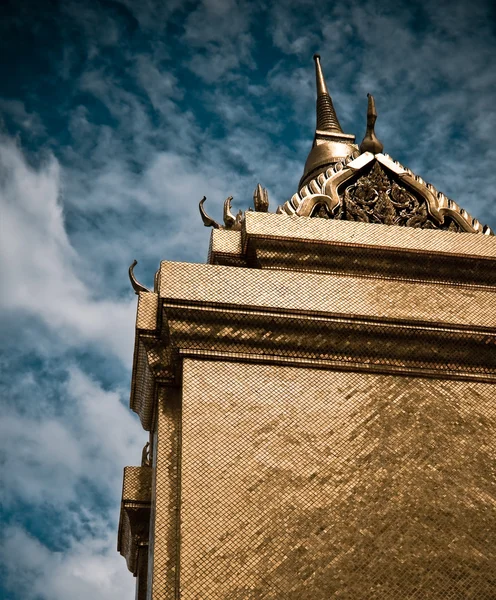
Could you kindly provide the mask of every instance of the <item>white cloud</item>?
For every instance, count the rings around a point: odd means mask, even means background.
[[[138,422],[129,409],[126,401],[123,405],[119,391],[105,391],[94,381],[76,367],[72,367],[69,372],[69,377],[66,383],[66,392],[68,396],[68,401],[74,403],[78,409],[78,418],[72,422],[78,438],[87,450],[89,456],[101,456],[109,472],[115,472],[115,465],[124,465],[131,461],[137,462],[141,457],[140,451],[147,434],[138,427]],[[94,476],[109,483],[109,474],[100,468],[99,473]]]
[[[317,4],[311,0],[291,0],[291,1],[279,4],[275,3],[271,6],[269,11],[271,27],[270,31],[274,45],[288,55],[295,55],[309,59],[314,52],[319,51],[320,34],[319,30],[319,23],[325,20],[327,11],[322,11],[322,5]]]
[[[135,300],[117,302],[96,299],[77,274],[80,260],[70,243],[65,229],[60,186],[60,166],[52,156],[38,169],[29,166],[18,145],[11,139],[4,137],[0,139],[0,161],[2,172],[0,183],[0,199],[2,206],[0,249],[2,256],[2,291],[0,303],[4,311],[8,311],[16,318],[21,318],[23,310],[39,318],[55,331],[70,345],[74,343],[90,343],[95,344],[113,353],[128,364],[131,360]]]
[[[67,0],[60,6],[64,14],[77,21],[78,27],[84,34],[83,38],[87,43],[87,54],[89,58],[93,58],[99,54],[102,48],[109,46],[114,46],[121,42],[122,31],[119,22],[116,18],[117,14],[113,14],[106,10],[97,3],[82,3],[71,0]]]
[[[16,497],[34,503],[50,501],[57,504],[75,500],[74,479],[81,474],[83,463],[80,448],[68,429],[59,420],[51,419],[40,421],[14,413],[4,415],[0,428],[2,434],[1,449],[5,457],[3,461],[2,487],[4,491],[3,503],[10,505]]]
[[[138,464],[146,435],[116,391],[106,391],[74,365],[69,369],[67,381],[54,388],[60,399],[58,410],[48,399],[31,394],[30,403],[46,407],[36,418],[17,411],[15,405],[4,408],[4,415],[0,423],[0,440],[2,503],[7,510],[12,509],[20,502],[22,506],[32,506],[35,512],[50,509],[52,514],[57,514],[57,523],[50,523],[48,538],[52,540],[50,547],[29,534],[19,525],[5,526],[0,536],[0,559],[6,574],[4,585],[26,599],[60,600],[132,598],[134,582],[127,570],[124,559],[116,553],[117,524],[123,465]],[[86,492],[88,485],[113,508],[109,516],[101,513],[101,502],[90,501]]]
[[[166,118],[171,111],[176,112],[176,106],[170,99],[179,100],[185,95],[183,91],[178,85],[178,81],[173,73],[159,69],[148,55],[140,55],[135,58],[136,64],[136,72],[138,81],[146,92],[154,109],[161,112]]]
[[[190,69],[199,77],[207,83],[212,83],[236,77],[235,71],[239,66],[244,65],[254,68],[255,64],[252,57],[252,49],[254,45],[254,37],[250,31],[255,5],[243,0],[202,0],[194,11],[190,13],[185,21],[183,41],[191,48],[196,49],[188,64]]]
[[[149,30],[156,31],[160,33],[164,32],[168,21],[172,14],[179,9],[183,8],[184,4],[183,0],[168,0],[165,2],[162,0],[141,0],[139,3],[134,0],[118,0],[116,1],[126,7],[145,31]]]
[[[133,578],[126,568],[124,559],[118,555],[115,549],[115,534],[105,529],[98,530],[98,536],[86,538],[80,541],[73,539],[68,549],[63,552],[50,549],[17,525],[3,530],[0,557],[7,571],[6,584],[25,600],[84,600],[96,600],[130,600],[134,597]]]
[[[141,457],[141,449],[147,437],[141,428],[136,417],[122,401],[120,391],[106,391],[76,366],[71,366],[66,370],[67,378],[64,383],[53,383],[53,392],[59,399],[57,408],[44,396],[45,390],[37,394],[30,385],[24,389],[31,394],[27,403],[28,413],[16,409],[15,398],[8,398],[0,426],[0,453],[4,456],[1,480],[3,492],[2,503],[12,506],[18,500],[27,503],[45,503],[51,506],[65,507],[69,503],[78,501],[79,487],[86,478],[102,493],[111,497],[116,509],[121,484],[122,468],[127,464],[138,464]],[[30,406],[45,405],[45,411],[41,414],[35,408],[30,412]]]

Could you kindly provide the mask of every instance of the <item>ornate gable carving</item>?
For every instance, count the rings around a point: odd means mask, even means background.
[[[327,218],[423,228],[447,230],[457,232],[471,232],[492,235],[493,233],[488,226],[484,226],[456,204],[423,180],[386,155],[367,152],[361,155],[353,154],[318,176],[305,186],[287,202],[278,208],[277,212],[305,216]]]
[[[445,218],[443,223],[436,222],[429,212],[427,203],[425,199],[414,194],[389,177],[379,162],[375,162],[369,174],[363,175],[354,183],[345,188],[344,192],[340,194],[340,202],[334,218],[347,220],[434,229],[443,229],[453,231],[463,231],[460,225],[450,217]],[[313,216],[317,216],[314,212]]]

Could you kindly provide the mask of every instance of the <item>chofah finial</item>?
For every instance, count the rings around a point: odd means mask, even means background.
[[[134,274],[134,268],[138,263],[135,259],[130,266],[128,272],[130,281],[134,291],[138,296],[140,292],[149,292],[151,291],[140,283],[139,283]]]

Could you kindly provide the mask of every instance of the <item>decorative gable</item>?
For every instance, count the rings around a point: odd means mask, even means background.
[[[454,202],[385,154],[374,154],[367,152],[360,155],[356,152],[313,179],[288,201],[278,208],[277,212],[312,217],[318,217],[430,229],[436,229],[460,232],[482,233],[486,235],[493,235],[491,229],[472,217]]]

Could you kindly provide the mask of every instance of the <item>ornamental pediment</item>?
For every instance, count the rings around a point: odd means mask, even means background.
[[[489,235],[493,233],[488,226],[484,226],[450,199],[387,155],[357,152],[340,161],[313,179],[283,205],[277,208],[277,212],[294,215],[412,227],[426,229],[437,229],[458,232],[471,232]]]
[[[383,152],[383,145],[374,133],[377,113],[373,96],[368,93],[367,124],[366,133],[360,145],[354,145],[355,136],[342,131],[322,71],[319,55],[314,55],[316,71],[317,100],[316,107],[316,126],[313,144],[307,159],[297,193],[289,200],[277,208],[276,213],[301,216],[428,229],[478,233],[494,235],[489,226],[483,225],[441,192]],[[224,201],[224,225],[217,223],[204,211],[205,196],[200,202],[200,211],[204,225],[219,229],[242,231],[246,213],[239,211],[236,216],[231,213],[231,196]],[[268,212],[269,202],[267,190],[259,184],[255,190],[253,198],[255,212]]]

